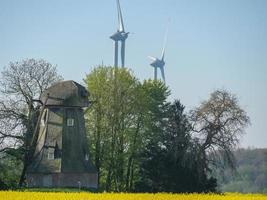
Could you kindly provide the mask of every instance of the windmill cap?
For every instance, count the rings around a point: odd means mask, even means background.
[[[40,99],[44,105],[46,101],[46,106],[54,106],[75,107],[87,107],[89,106],[89,102],[88,97],[89,97],[89,93],[84,86],[81,85],[74,81],[70,80],[71,81],[65,81],[59,82],[53,85],[47,89],[41,94],[41,98]]]

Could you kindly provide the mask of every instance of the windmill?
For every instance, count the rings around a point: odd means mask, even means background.
[[[126,40],[128,37],[129,32],[125,32],[125,31],[122,14],[119,0],[117,0],[118,19],[118,27],[117,32],[116,32],[111,36],[110,37],[113,41],[114,39],[114,66],[117,67],[118,67],[118,58],[119,42],[121,42],[121,66],[124,67],[125,65],[125,44]]]
[[[35,133],[38,137],[34,155],[32,162],[28,168],[26,174],[27,181],[29,187],[72,187],[97,188],[98,184],[98,172],[90,159],[85,130],[84,112],[83,108],[88,107],[90,103],[88,99],[89,93],[83,86],[73,81],[62,81],[50,87],[41,94],[40,102],[43,104],[36,126]]]
[[[152,56],[147,57],[153,61],[149,64],[153,67],[154,67],[154,80],[157,80],[158,76],[157,78],[157,71],[158,67],[160,69],[162,78],[165,83],[165,73],[164,69],[165,63],[164,56],[165,58],[165,51],[167,39],[168,32],[168,28],[167,27],[167,31],[166,31],[164,43],[161,56],[160,58],[159,58],[154,57]]]

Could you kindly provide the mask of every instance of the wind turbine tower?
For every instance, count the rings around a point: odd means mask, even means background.
[[[125,44],[126,40],[128,37],[129,32],[125,32],[123,20],[122,13],[119,0],[117,0],[117,4],[118,18],[118,27],[117,32],[116,32],[110,37],[114,42],[114,66],[117,67],[118,67],[118,58],[119,42],[121,42],[121,66],[124,67],[125,65]]]
[[[164,59],[165,55],[166,41],[167,43],[168,28],[165,35],[165,38],[164,43],[162,51],[161,58],[157,58],[152,56],[149,56],[149,60],[150,59],[153,61],[149,64],[154,68],[154,80],[157,80],[158,76],[157,75],[157,69],[159,68],[161,72],[162,79],[164,82],[165,84],[165,72],[164,68],[165,64],[165,60]]]

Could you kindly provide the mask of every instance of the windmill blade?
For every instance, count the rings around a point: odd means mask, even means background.
[[[158,59],[152,56],[148,56],[149,59],[153,61],[156,61]]]
[[[45,100],[41,108],[40,113],[38,117],[36,125],[34,130],[32,139],[30,145],[31,143],[31,147],[32,146],[36,139],[37,136],[38,138],[37,134],[40,124],[42,116],[45,110],[45,107],[49,98],[49,92],[45,98]]]
[[[122,14],[119,0],[117,0],[117,4],[118,14],[118,20],[119,24],[118,31],[120,32],[124,32],[124,26]]]
[[[165,84],[165,78],[164,67],[162,67],[160,68],[161,72],[162,78]]]
[[[126,40],[122,41],[121,46],[121,62],[123,68],[125,64],[125,41]]]

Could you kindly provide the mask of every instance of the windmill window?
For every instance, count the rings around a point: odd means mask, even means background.
[[[72,118],[68,118],[67,121],[67,126],[74,126],[74,119]]]
[[[53,160],[54,158],[54,148],[48,148],[48,160]]]
[[[53,160],[54,158],[54,153],[48,153],[48,160]]]

